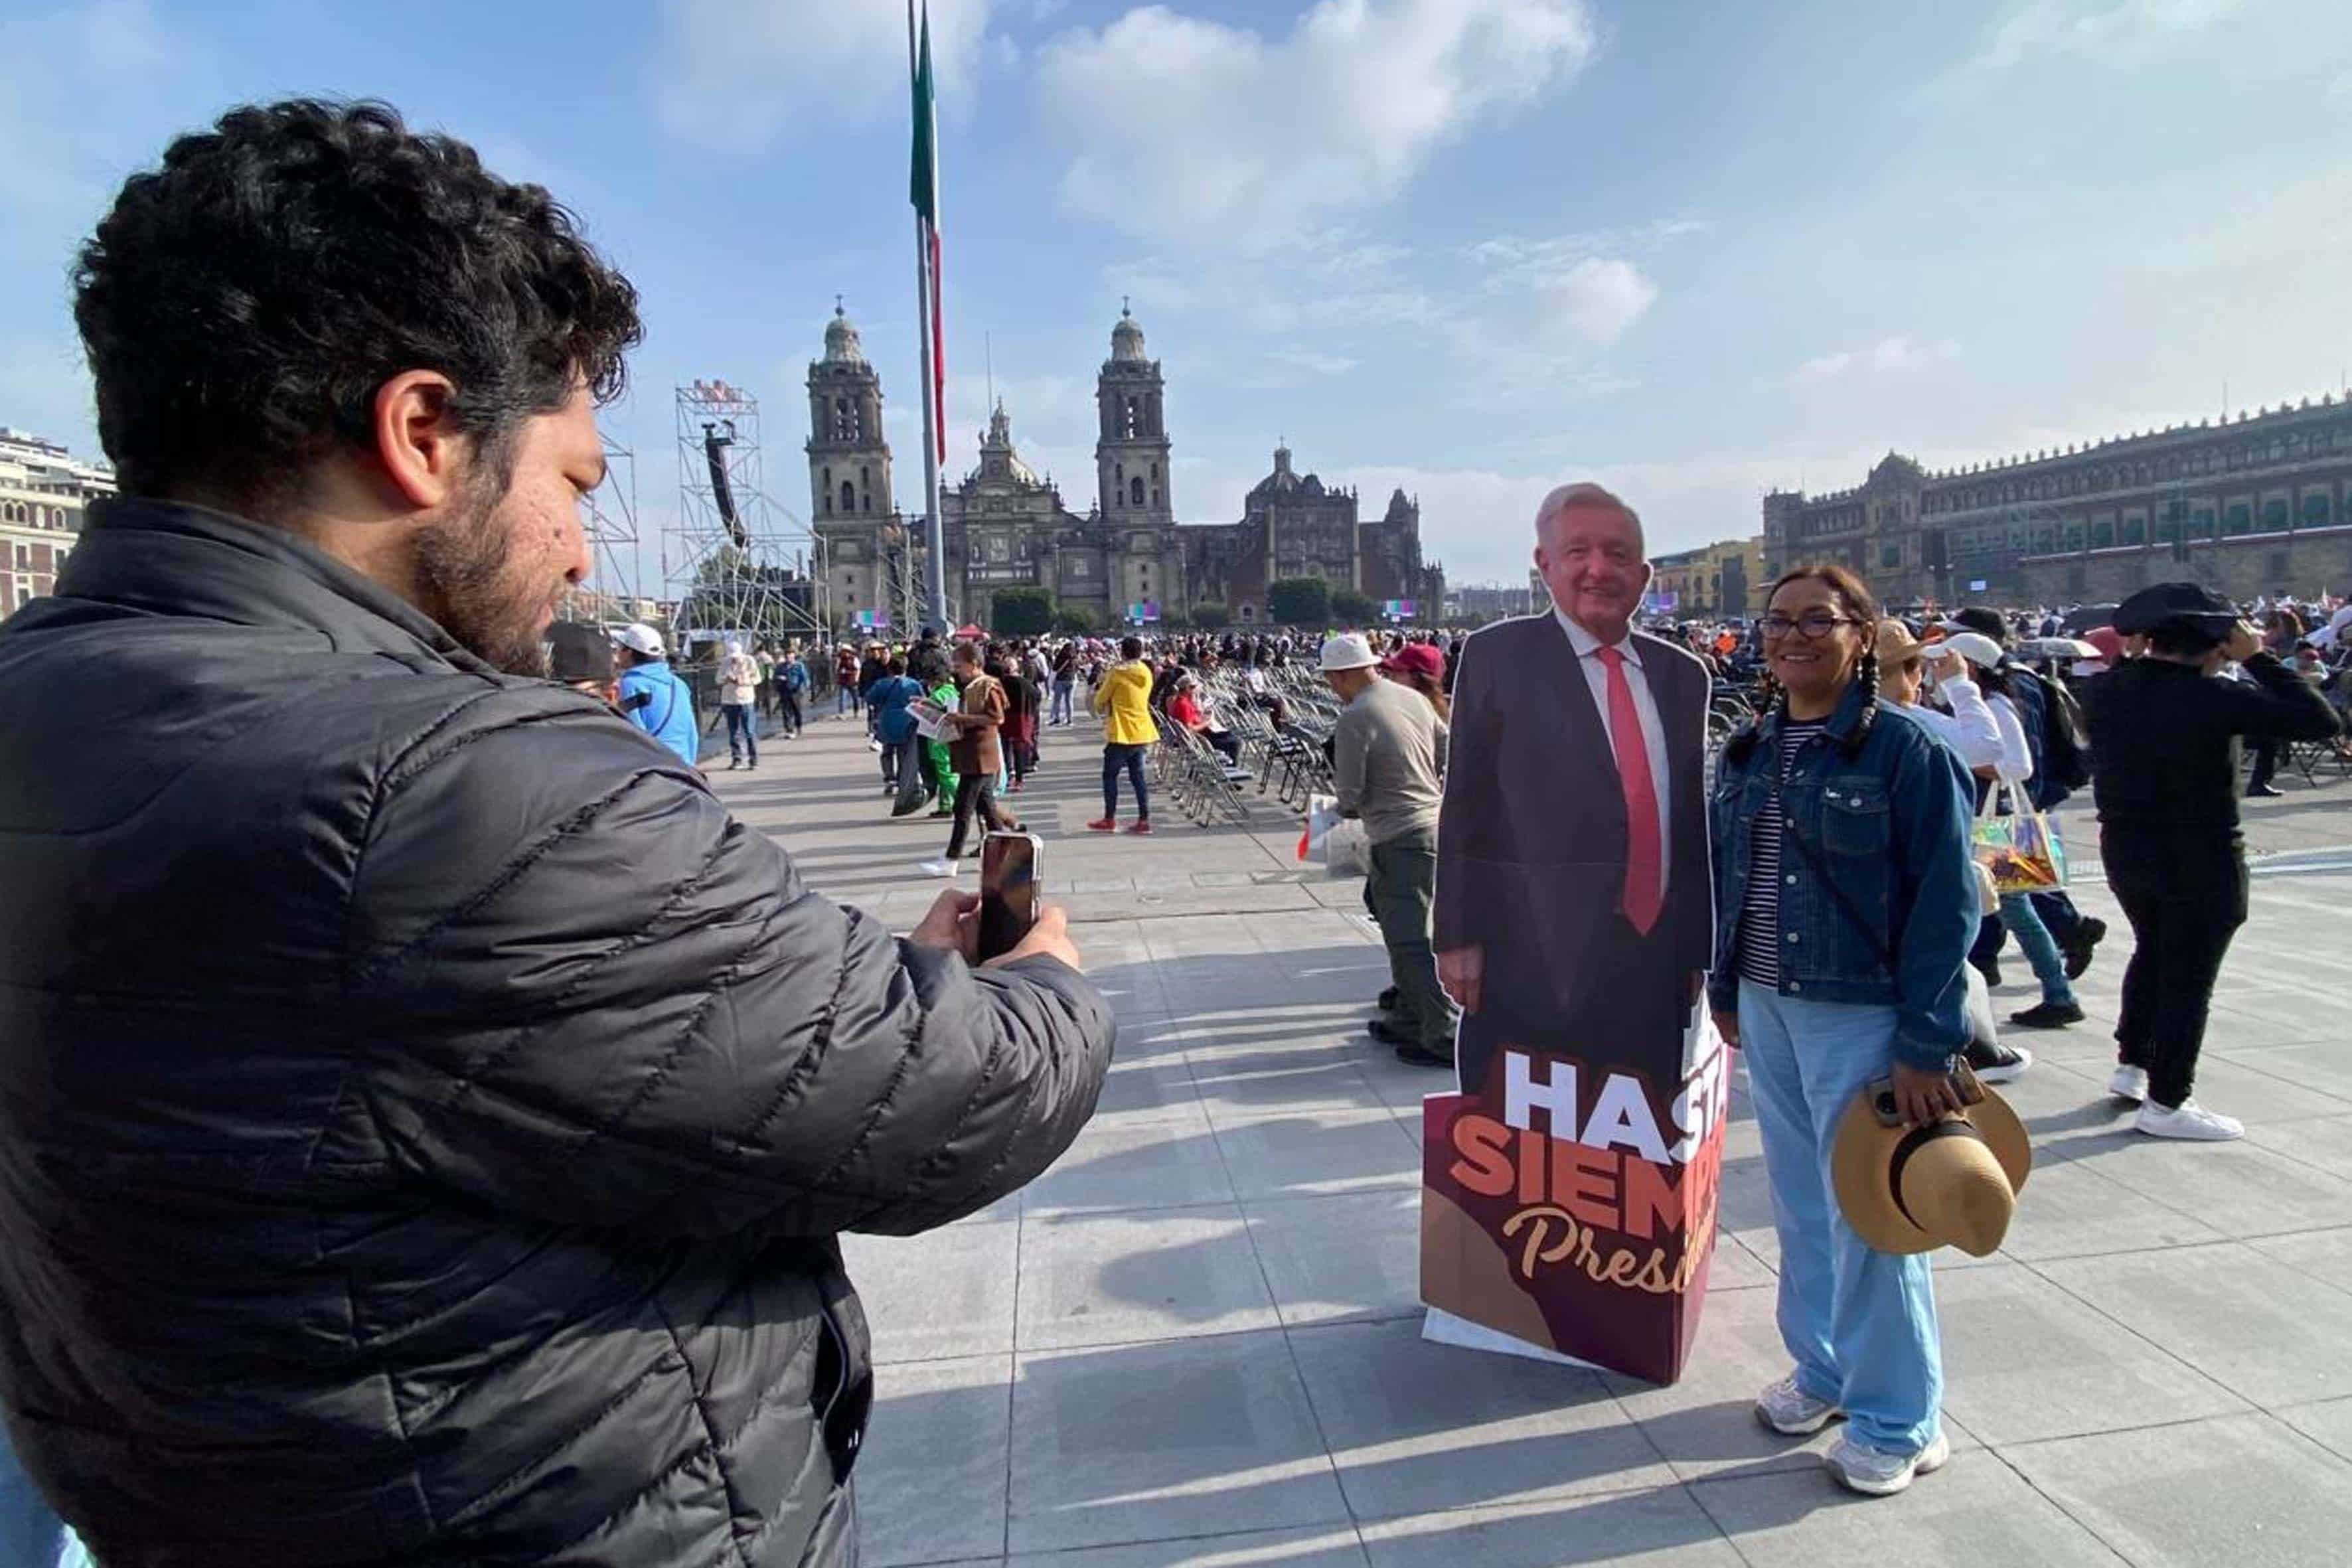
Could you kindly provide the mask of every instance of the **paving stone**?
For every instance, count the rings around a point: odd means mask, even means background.
[[[1350,1507],[1358,1520],[1672,1484],[1674,1474],[1593,1373],[1431,1343],[1422,1339],[1419,1320],[1294,1330],[1292,1347]]]
[[[845,1266],[858,1288],[872,1334],[874,1360],[879,1363],[1010,1352],[1014,1347],[1013,1309],[1018,1268],[1018,1224],[1008,1221],[950,1226],[908,1239],[846,1234],[841,1238]]]
[[[1024,1221],[1020,1249],[1022,1285],[1018,1307],[1018,1341],[1023,1351],[1153,1340],[1274,1327],[1278,1321],[1239,1208],[1228,1204],[1213,1207],[1031,1216]]]
[[[2343,1180],[2352,1180],[2352,1115],[2249,1127],[2249,1142]]]
[[[2114,1568],[2114,1552],[1989,1452],[1963,1455],[1895,1498],[1866,1499],[1845,1490],[1825,1467],[1711,1479],[1691,1488],[1699,1504],[1735,1543],[1740,1557],[1751,1568],[1820,1568],[1825,1564],[1868,1563],[1874,1568],[1956,1568],[1962,1564],[2032,1564],[2058,1568]]]
[[[2105,1174],[2095,1161],[2038,1164],[2021,1195],[2001,1250],[2005,1257],[2031,1260],[2152,1249],[2228,1239],[2222,1233],[2190,1215],[2123,1185]]]
[[[1945,1409],[1982,1440],[1996,1446],[2130,1426],[2156,1425],[2243,1410],[2247,1404],[2222,1385],[2132,1332],[2021,1264],[2004,1264],[1938,1275],[1937,1296],[1946,1368]]]
[[[1006,1461],[1012,1360],[1007,1354],[883,1368],[877,1374],[876,1401],[856,1472],[861,1552],[866,1568],[981,1557],[1003,1547],[1006,1508]]]
[[[2352,1393],[2352,1295],[2246,1245],[2227,1244],[2149,1254],[2071,1260],[2034,1266],[2056,1283],[2239,1395],[2264,1407],[2296,1404]]]
[[[1412,1187],[1329,1196],[1245,1202],[1243,1205],[1253,1243],[1281,1320],[1290,1327],[1365,1319],[1422,1316],[1419,1274],[1420,1192]]]
[[[2261,1238],[2249,1243],[2257,1252],[2347,1291],[2352,1291],[2352,1227],[2336,1230],[2301,1233],[2283,1237]]]
[[[1014,1557],[1005,1568],[1367,1568],[1368,1560],[1352,1524],[1296,1530],[1214,1535]]]
[[[2252,1415],[2179,1426],[2112,1432],[2005,1450],[2003,1456],[2035,1488],[2137,1568],[2179,1568],[2216,1563],[2245,1568],[2340,1568],[2352,1538],[2352,1467],[2270,1416]]]
[[[1033,1183],[1023,1194],[1024,1213],[1030,1215],[1181,1206],[1232,1201],[1234,1192],[1204,1112],[1143,1123],[1087,1129],[1045,1174]]]
[[[1676,1568],[1741,1568],[1742,1558],[1686,1489],[1676,1488],[1618,1492],[1538,1503],[1460,1510],[1364,1523],[1360,1531],[1374,1568],[1572,1568],[1584,1564],[1622,1563],[1672,1563]]]
[[[1283,1333],[1221,1335],[1147,1346],[1024,1354],[1019,1358],[1013,1405],[1011,1545],[1014,1552],[1340,1522],[1349,1516]]]
[[[2341,1398],[2283,1409],[2274,1413],[2278,1418],[2348,1461],[2352,1461],[2352,1398]]]
[[[1215,1137],[1226,1161],[1237,1195],[1245,1200],[1344,1192],[1387,1186],[1420,1186],[1420,1152],[1386,1110],[1325,1110],[1224,1121],[1216,1126]]]
[[[2136,1136],[2132,1142],[2100,1154],[2096,1168],[2113,1180],[2232,1236],[2246,1237],[2352,1225],[2352,1184],[2251,1142],[2192,1143]]]

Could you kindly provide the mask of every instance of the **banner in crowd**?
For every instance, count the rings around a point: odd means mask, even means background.
[[[1725,1052],[1699,994],[1713,949],[1714,916],[1703,773],[1709,675],[1687,651],[1618,626],[1605,637],[1556,615],[1502,621],[1471,637],[1460,656],[1439,833],[1433,938],[1440,973],[1465,1005],[1456,1037],[1457,1092],[1425,1100],[1422,1284],[1433,1337],[1468,1338],[1444,1313],[1546,1352],[1663,1383],[1679,1376],[1696,1329],[1714,1240],[1727,1081]]]

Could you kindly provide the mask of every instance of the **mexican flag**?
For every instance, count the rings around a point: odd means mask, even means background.
[[[940,462],[946,461],[943,336],[940,295],[941,259],[937,151],[935,84],[928,16],[927,0],[922,6],[919,44],[912,67],[913,130],[909,197],[917,214],[923,266],[923,287],[930,336],[929,385],[925,388],[926,408]]]

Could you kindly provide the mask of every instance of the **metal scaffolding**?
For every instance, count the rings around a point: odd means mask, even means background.
[[[664,531],[664,575],[678,601],[674,628],[677,644],[691,656],[695,638],[740,635],[752,641],[807,637],[827,626],[827,588],[820,538],[802,519],[767,495],[762,481],[760,410],[755,395],[715,379],[680,387],[676,392],[679,503],[675,524]]]
[[[634,452],[606,433],[601,437],[606,465],[604,480],[583,500],[583,526],[591,550],[591,577],[568,596],[559,613],[565,618],[614,626],[637,618],[640,596],[639,530]]]

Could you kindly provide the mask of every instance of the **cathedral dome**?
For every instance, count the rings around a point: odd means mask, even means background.
[[[1146,358],[1142,331],[1123,302],[1121,317],[1112,331],[1112,357],[1114,361],[1140,362]]]
[[[825,329],[825,358],[828,362],[865,363],[858,331],[846,318],[844,309],[837,300],[835,314]]]

